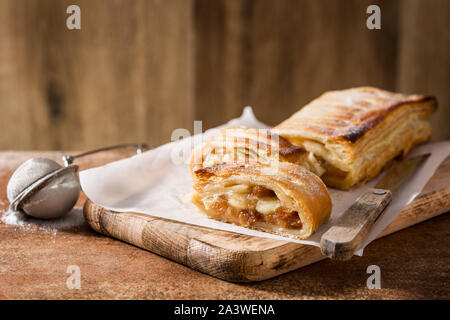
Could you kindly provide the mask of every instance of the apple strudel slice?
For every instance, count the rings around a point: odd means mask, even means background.
[[[327,188],[318,176],[298,165],[286,162],[281,162],[276,165],[267,165],[259,163],[223,163],[195,170],[194,175],[194,192],[192,196],[192,202],[210,218],[245,227],[298,239],[306,239],[323,223],[328,220],[331,212],[332,204]]]

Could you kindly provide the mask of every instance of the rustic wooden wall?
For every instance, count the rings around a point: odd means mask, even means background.
[[[424,92],[438,96],[440,110],[432,116],[431,120],[434,128],[433,135],[434,140],[450,139],[450,0],[431,0],[427,1],[415,0],[404,0],[401,4],[401,12],[399,29],[399,51],[397,59],[397,66],[398,74],[396,87],[399,91],[412,92]]]
[[[145,141],[154,145],[169,140],[173,128],[192,126],[193,114],[192,32],[189,26],[192,20],[192,4],[185,0],[148,0],[130,1],[88,0],[82,1],[60,0],[1,0],[0,5],[0,61],[1,65],[0,98],[1,113],[0,120],[0,149],[84,149],[124,142]],[[81,30],[70,31],[66,27],[66,7],[74,2],[81,7]]]
[[[448,91],[450,84],[450,1],[446,0],[344,0],[76,0],[1,0],[0,8],[0,149],[84,149],[117,143],[144,141],[154,145],[169,141],[172,130],[181,127],[192,129],[194,119],[201,119],[206,129],[238,115],[244,105],[252,105],[260,119],[275,125],[325,90],[367,85],[408,92],[419,92],[437,95],[440,103],[439,113],[433,117],[434,140],[450,138],[450,100]],[[77,3],[82,9],[82,30],[71,31],[65,27],[66,6]],[[379,4],[382,11],[382,30],[368,30],[365,25],[367,5]]]
[[[286,0],[220,1],[199,0],[195,10],[196,56],[196,117],[211,113],[213,124],[217,124],[230,117],[239,114],[242,105],[249,104],[254,106],[257,115],[270,124],[277,124],[311,100],[326,90],[369,84],[390,89],[395,89],[396,57],[397,24],[398,4],[394,1],[382,1],[383,24],[382,31],[371,31],[366,28],[366,9],[370,1],[319,1],[315,0],[299,1]],[[209,112],[213,106],[218,112]]]

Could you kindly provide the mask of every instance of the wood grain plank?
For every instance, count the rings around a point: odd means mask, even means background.
[[[229,119],[234,118],[240,114],[243,107],[250,103],[249,96],[251,84],[251,72],[252,54],[250,44],[250,35],[249,22],[253,5],[251,1],[221,0],[216,1],[202,0],[194,1],[195,69],[194,89],[196,106],[195,111],[195,119],[202,119],[207,129],[218,125]]]
[[[434,130],[432,139],[436,141],[450,138],[450,97],[449,93],[450,79],[450,2],[445,0],[434,0],[425,2],[418,0],[401,0],[400,18],[398,68],[397,89],[404,92],[422,92],[427,94],[434,95],[438,98],[439,107],[437,112],[430,118]]]
[[[20,0],[16,1],[2,1],[0,27],[2,38],[0,97],[1,112],[0,123],[3,131],[9,133],[0,136],[0,149],[85,149],[125,142],[147,142],[155,146],[170,140],[172,130],[179,127],[193,129],[192,58],[192,6],[190,0],[159,1],[155,0],[109,1],[105,0],[91,1],[81,0],[77,2],[81,9],[81,30],[67,30],[66,25],[66,7],[73,2],[67,0]]]
[[[272,1],[268,0],[224,1],[202,1],[195,1],[195,43],[196,53],[195,60],[196,76],[195,81],[196,117],[201,117],[206,128],[217,125],[229,117],[238,115],[242,107],[248,104],[254,107],[257,116],[273,126],[285,119],[304,105],[325,91],[369,84],[391,90],[395,89],[396,56],[397,26],[398,3],[394,1],[378,1],[383,11],[383,32],[366,29],[366,7],[372,3],[366,0],[336,1],[319,1],[315,0],[295,1],[288,0]]]
[[[0,4],[0,126],[4,134],[0,135],[0,148],[20,150],[78,149],[83,150],[116,143],[141,141],[156,145],[169,141],[172,130],[179,128],[192,129],[192,120],[202,120],[204,129],[220,124],[238,115],[244,105],[252,105],[258,117],[270,124],[277,124],[324,91],[363,85],[371,85],[396,91],[426,93],[438,96],[440,109],[432,118],[435,140],[449,139],[450,99],[447,91],[450,81],[449,51],[450,45],[448,0],[424,0],[376,1],[382,11],[382,30],[368,30],[365,25],[366,9],[371,0],[281,0],[277,1],[263,0],[116,0],[77,1],[82,11],[82,30],[69,31],[65,25],[66,7],[73,2],[66,0],[3,0]]]

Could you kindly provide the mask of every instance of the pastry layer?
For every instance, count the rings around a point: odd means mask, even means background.
[[[203,212],[211,218],[218,220],[268,232],[299,239],[307,238],[324,222],[329,218],[332,206],[331,200],[325,185],[316,175],[296,164],[281,162],[277,166],[267,165],[260,163],[223,163],[213,166],[199,169],[194,171],[194,186],[195,192],[192,197],[192,201]]]
[[[217,134],[211,137],[205,142],[193,150],[190,161],[191,173],[199,169],[216,165],[220,163],[232,162],[247,163],[257,162],[265,164],[284,162],[289,162],[298,164],[320,176],[324,171],[319,162],[311,153],[298,146],[294,145],[282,137],[266,129],[254,129],[242,127],[231,128],[223,129]]]
[[[295,144],[314,154],[326,171],[321,177],[327,185],[343,189],[348,189],[374,178],[390,161],[399,156],[404,156],[417,144],[428,140],[431,135],[431,128],[425,118],[435,111],[437,103],[435,98],[421,95],[407,95],[394,93],[370,87],[362,87],[339,91],[327,92],[307,105],[288,119],[272,130]]]

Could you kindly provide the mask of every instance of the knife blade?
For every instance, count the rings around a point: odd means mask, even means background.
[[[391,168],[381,180],[376,184],[375,188],[380,189],[386,189],[391,191],[392,195],[396,193],[401,186],[420,164],[422,164],[430,155],[429,153],[401,161],[397,161],[393,164]]]
[[[388,206],[392,199],[393,194],[397,192],[401,186],[429,156],[431,154],[426,154],[401,161],[395,161],[388,172],[376,185],[361,196],[338,218],[335,224],[322,235],[320,243],[320,247],[323,254],[331,259],[340,260],[349,260],[360,246],[369,232],[384,210]]]

